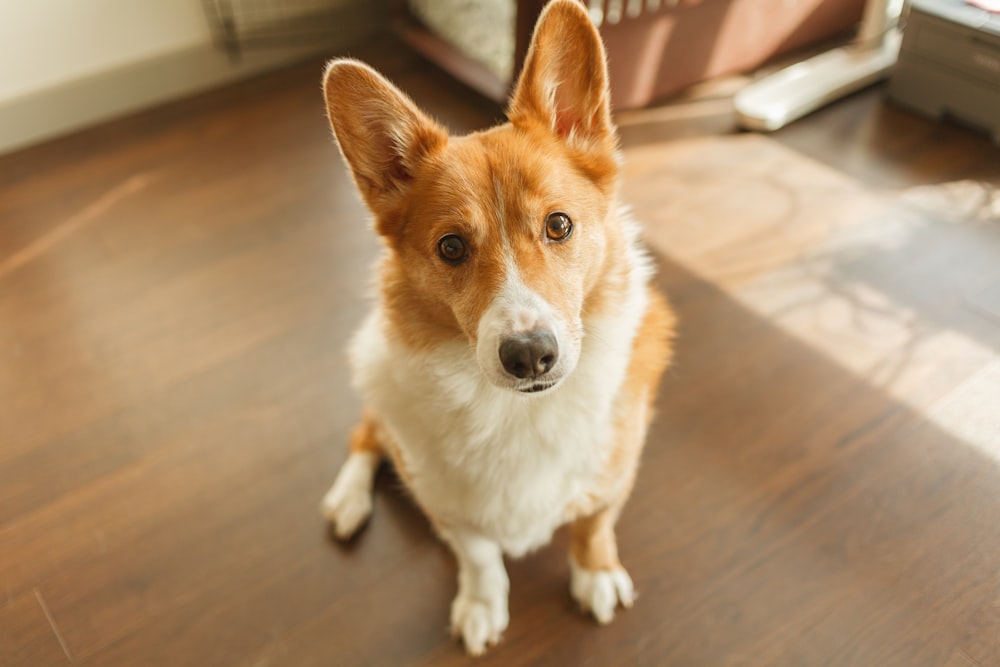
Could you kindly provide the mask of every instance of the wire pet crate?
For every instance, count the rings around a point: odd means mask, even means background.
[[[359,36],[372,31],[372,18],[380,13],[369,0],[202,0],[203,7],[216,43],[235,56],[246,48],[296,46],[329,42],[333,36],[344,36],[354,32]]]

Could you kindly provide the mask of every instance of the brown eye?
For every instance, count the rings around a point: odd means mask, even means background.
[[[560,212],[550,213],[546,220],[545,229],[547,238],[553,241],[561,242],[566,240],[571,234],[573,227],[572,220],[564,213]]]
[[[465,243],[459,236],[451,234],[441,238],[438,243],[438,252],[440,257],[449,264],[458,264],[465,260],[467,256],[467,251]]]

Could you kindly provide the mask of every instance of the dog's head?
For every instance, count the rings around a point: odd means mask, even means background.
[[[471,346],[483,374],[497,386],[530,394],[551,389],[574,370],[581,352],[584,316],[610,299],[611,284],[622,280],[612,259],[624,251],[623,233],[611,214],[617,185],[616,139],[610,116],[605,57],[600,37],[582,7],[574,0],[557,0],[546,7],[539,21],[508,111],[508,124],[463,137],[452,137],[383,77],[361,62],[337,59],[327,67],[324,89],[331,126],[361,194],[375,218],[375,228],[389,250],[381,267],[381,291],[394,330],[412,347],[427,348],[464,336]]]

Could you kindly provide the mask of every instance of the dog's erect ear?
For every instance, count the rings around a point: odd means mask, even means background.
[[[582,5],[577,0],[555,0],[544,9],[536,25],[529,50],[508,111],[508,117],[515,125],[539,121],[573,147],[585,150],[592,149],[614,150],[615,142],[610,113],[610,100],[605,52],[600,36]]]
[[[329,121],[342,153],[351,170],[360,192],[371,210],[378,216],[390,213],[402,201],[422,161],[442,148],[447,142],[447,132],[419,110],[409,98],[374,70],[360,62],[348,59],[329,62],[324,79],[324,91]]]

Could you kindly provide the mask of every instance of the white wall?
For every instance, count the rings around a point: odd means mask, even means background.
[[[340,20],[330,25],[330,34],[320,42],[312,41],[276,48],[246,50],[237,61],[213,45],[201,0],[0,0],[0,154],[125,114],[223,84],[317,54],[332,55],[377,32],[385,24],[382,0],[324,0]],[[271,2],[265,8],[286,15],[297,6]]]
[[[211,38],[200,0],[0,0],[0,102],[147,58],[209,42]]]

